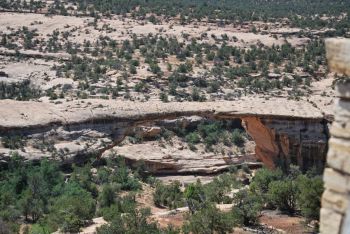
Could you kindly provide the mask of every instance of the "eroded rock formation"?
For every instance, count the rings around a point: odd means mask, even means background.
[[[327,149],[328,130],[325,122],[319,120],[307,119],[259,118],[260,117],[244,117],[243,119],[244,125],[248,133],[254,140],[256,144],[256,156],[266,165],[271,168],[278,166],[287,167],[292,164],[299,165],[302,169],[306,169],[315,166],[319,168],[323,168],[325,160],[325,153]]]
[[[327,138],[327,126],[324,115],[319,109],[308,103],[301,105],[296,101],[272,100],[239,100],[234,102],[196,103],[172,103],[150,102],[144,103],[95,100],[74,101],[61,104],[55,104],[32,102],[0,101],[0,134],[1,138],[22,135],[28,143],[18,152],[28,159],[37,159],[53,155],[58,159],[69,162],[73,160],[85,160],[88,154],[99,157],[122,141],[127,134],[134,131],[141,131],[146,135],[153,136],[159,132],[159,128],[154,123],[161,120],[173,120],[181,117],[196,116],[212,119],[242,119],[248,132],[256,143],[256,156],[270,167],[281,165],[297,164],[304,168],[313,165],[322,166],[324,162]],[[166,166],[182,172],[200,171],[206,173],[212,173],[230,165],[231,160],[220,159],[228,164],[226,165],[221,163],[217,164],[218,155],[211,157],[206,161],[197,164],[192,160],[188,160],[186,165],[186,160],[178,160],[182,153],[177,153],[176,159]],[[6,159],[10,155],[12,150],[1,146],[0,151],[1,158]],[[284,104],[278,110],[274,107],[280,102]],[[181,162],[184,166],[180,167],[176,162]],[[160,163],[165,163],[168,159],[163,159]],[[215,157],[214,164],[209,163]],[[151,127],[139,128],[144,125]],[[147,160],[147,154],[143,159]],[[258,101],[262,102],[257,106]],[[150,159],[154,156],[150,155]]]

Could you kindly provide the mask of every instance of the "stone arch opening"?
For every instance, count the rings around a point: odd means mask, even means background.
[[[110,150],[104,152],[102,157],[107,157],[112,153],[121,155],[131,164],[136,164],[141,161],[147,165],[152,174],[163,175],[203,175],[216,174],[229,169],[231,165],[239,165],[249,163],[253,168],[261,164],[256,162],[254,141],[246,132],[241,118],[215,118],[211,116],[190,115],[173,118],[165,118],[144,122],[137,122],[126,134],[122,141],[117,144]],[[240,139],[245,140],[240,145]],[[236,140],[233,139],[235,134]]]
[[[202,121],[228,121],[233,128],[244,130],[255,145],[254,151],[245,155],[247,157],[252,157],[256,158],[269,168],[281,167],[287,169],[291,164],[298,165],[302,170],[306,170],[314,166],[320,170],[324,167],[328,136],[327,134],[328,128],[324,121],[316,119],[290,118],[272,118],[268,116],[259,117],[250,115],[236,116],[198,114],[196,115],[187,115],[170,118],[160,118],[150,121],[143,121],[135,123],[134,128],[146,137],[156,138],[161,132],[160,126],[166,126],[172,130],[179,127],[194,130],[198,124],[198,117]],[[124,155],[132,163],[141,160],[146,161],[153,169],[153,173],[164,174],[204,174],[217,173],[226,169],[231,164],[241,164],[245,159],[236,162],[229,157],[222,157],[227,164],[214,165],[218,162],[213,163],[213,169],[210,169],[210,163],[201,169],[201,163],[205,163],[205,158],[201,161],[189,161],[190,165],[199,164],[197,169],[189,168],[185,169],[181,166],[186,163],[182,161],[181,156],[185,158],[189,153],[186,151],[181,152],[177,151],[173,155],[169,154],[161,155],[158,154],[158,158],[152,158],[151,155],[157,154],[156,149],[151,149],[146,145],[143,144],[123,149],[117,146],[116,151]],[[132,157],[139,154],[142,157]],[[178,156],[172,161],[174,155]]]
[[[2,137],[20,133],[24,134],[29,143],[23,146],[24,150],[20,150],[21,155],[29,160],[47,157],[47,149],[54,149],[56,157],[60,160],[70,163],[77,157],[82,161],[86,155],[96,155],[97,158],[120,143],[128,133],[137,127],[158,121],[171,120],[196,116],[203,118],[215,120],[228,120],[241,119],[242,125],[256,144],[254,153],[267,167],[286,166],[293,164],[299,165],[303,169],[315,164],[320,167],[324,165],[328,136],[328,127],[324,115],[319,113],[315,108],[315,113],[303,112],[303,106],[295,113],[294,109],[286,109],[284,114],[272,114],[271,105],[267,99],[258,110],[253,109],[256,105],[247,101],[243,103],[222,102],[214,103],[163,103],[157,102],[151,103],[133,103],[126,107],[124,102],[120,103],[112,101],[103,101],[104,105],[96,101],[90,100],[88,106],[84,103],[77,101],[67,104],[53,105],[31,102],[20,102],[6,101],[2,105],[11,112],[0,113],[0,132]],[[8,158],[13,150],[1,147],[0,155],[2,159]],[[44,151],[39,150],[33,146],[39,143],[45,143]],[[40,118],[31,110],[41,110]],[[291,102],[288,107],[292,107],[297,103]],[[141,146],[139,154],[145,154]],[[167,157],[162,160],[167,164]],[[307,109],[313,109],[310,105]],[[151,133],[155,129],[150,128]],[[11,114],[11,119],[7,118]]]

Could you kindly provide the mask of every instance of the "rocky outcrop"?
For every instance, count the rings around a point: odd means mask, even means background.
[[[257,117],[244,117],[243,120],[243,125],[249,134],[254,140],[256,143],[256,156],[262,161],[269,167],[274,167],[277,160],[280,152],[277,144],[276,137],[274,131],[263,124],[261,120]]]
[[[330,131],[331,137],[329,144],[329,149],[327,157],[327,167],[324,172],[324,176],[325,190],[322,197],[322,204],[320,224],[320,231],[324,234],[331,234],[350,233],[350,145],[350,82],[345,80],[338,83],[337,87],[337,91],[339,98],[336,103],[335,108],[335,118]],[[327,56],[330,68],[335,72],[342,73],[350,77],[350,40],[346,39],[330,39],[326,41],[327,52]]]
[[[325,153],[327,149],[328,131],[326,124],[319,120],[302,120],[276,119],[252,117],[244,117],[243,119],[244,125],[248,133],[254,140],[256,144],[256,156],[266,165],[271,168],[277,166],[281,166],[285,168],[292,164],[298,165],[304,170],[314,166],[318,168],[323,168],[325,161]]]
[[[123,156],[128,163],[133,164],[136,162],[143,161],[151,173],[159,175],[200,175],[215,174],[228,169],[232,165],[240,165],[245,164],[251,167],[262,166],[256,162],[255,154],[223,155],[221,153],[209,152],[203,152],[193,151],[188,148],[180,144],[169,146],[161,145],[157,142],[146,142],[146,143],[123,145],[115,147],[111,150],[106,151],[103,155],[103,157],[107,157],[114,152]]]
[[[160,132],[155,123],[159,120],[170,123],[175,119],[183,117],[219,119],[242,119],[248,132],[256,143],[256,156],[270,167],[282,164],[286,166],[292,163],[298,164],[304,168],[313,165],[323,165],[327,139],[327,134],[325,130],[327,126],[324,115],[319,109],[308,103],[302,103],[295,101],[275,98],[270,100],[258,99],[243,99],[232,102],[227,101],[211,103],[164,103],[152,101],[144,103],[101,100],[86,100],[67,102],[59,104],[34,102],[0,101],[0,136],[10,138],[15,135],[20,135],[27,143],[18,152],[28,159],[37,159],[52,155],[56,158],[65,161],[84,160],[88,154],[99,157],[105,152],[119,144],[125,136],[133,132],[141,132],[146,137],[153,137]],[[179,165],[189,171],[197,170],[207,173],[219,171],[226,162],[226,168],[232,160],[226,160],[217,155],[213,155],[200,161],[188,158],[187,165],[184,166],[186,155],[177,152],[172,161],[165,166],[162,170],[169,168],[181,170]],[[4,158],[8,157],[12,150],[4,147],[0,147],[0,154]],[[186,120],[182,120],[182,124],[191,124]],[[169,159],[163,158],[164,166]],[[280,105],[277,110],[276,105]]]

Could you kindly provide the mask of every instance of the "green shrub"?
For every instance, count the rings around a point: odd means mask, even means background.
[[[235,129],[232,134],[232,143],[239,147],[240,147],[244,146],[245,140],[243,136],[241,131],[239,129]]]
[[[134,87],[134,90],[137,92],[142,92],[146,91],[146,85],[145,83],[141,81],[142,82],[138,82]]]
[[[185,188],[184,195],[186,199],[191,199],[199,201],[202,201],[203,199],[204,192],[203,190],[203,186],[200,181],[198,179],[196,183],[192,183],[190,184]]]
[[[164,184],[160,182],[156,183],[155,192],[154,191],[153,196],[154,204],[157,206],[165,206],[170,208],[171,209],[178,208],[176,207],[184,205],[183,194],[180,188],[180,184],[177,180],[176,182],[174,182],[169,185],[164,185]]]
[[[55,232],[56,230],[51,229],[49,226],[38,224],[33,224],[30,229],[29,233],[32,234],[46,234]]]
[[[0,82],[0,99],[13,99],[21,101],[25,101],[33,99],[40,98],[41,96],[41,90],[36,88],[31,84],[30,80],[26,80],[26,81],[18,83],[14,83]]]
[[[324,189],[323,186],[323,182],[321,177],[317,176],[312,178],[308,178],[308,177],[304,175],[300,175],[296,180],[298,188],[299,193],[297,197],[297,202],[303,216],[310,219],[316,219],[318,220],[320,215],[321,199],[322,194]]]
[[[183,230],[184,233],[202,234],[207,233],[231,233],[233,228],[233,224],[232,219],[230,215],[219,211],[215,206],[215,204],[209,203],[205,203],[203,207],[198,211],[192,215],[188,217],[188,222],[184,225]]]
[[[200,138],[197,132],[192,132],[188,134],[187,134],[185,138],[186,142],[193,144],[197,144],[200,143]]]
[[[191,96],[192,100],[193,101],[201,101],[202,97],[201,98],[200,92],[198,88],[194,87],[192,90]]]
[[[104,207],[99,210],[98,214],[103,216],[104,219],[108,221],[112,221],[116,219],[122,215],[120,214],[133,212],[134,208],[135,210],[137,206],[137,204],[133,195],[126,195],[128,196],[120,197],[116,198],[116,199],[115,203],[108,207]]]
[[[96,186],[93,182],[93,176],[91,170],[91,166],[90,164],[86,164],[86,165],[82,167],[74,166],[73,164],[73,172],[70,179],[72,183],[73,182],[74,182],[78,184],[84,189],[85,189],[90,192],[93,196],[93,197],[97,197],[98,191]]]
[[[97,172],[97,176],[96,180],[97,184],[103,184],[108,182],[109,181],[109,177],[111,172],[110,170],[104,167],[100,167],[102,168],[98,168]]]
[[[134,234],[140,233],[147,234],[154,234],[161,233],[158,228],[157,223],[150,219],[151,214],[149,209],[143,209],[135,209],[130,212],[123,215],[118,216],[109,224],[104,225],[97,229],[97,234],[106,234],[117,233]]]
[[[108,207],[115,203],[115,189],[111,186],[108,184],[103,186],[102,191],[99,195],[99,200],[98,198],[101,207]]]
[[[287,180],[273,181],[269,184],[268,197],[272,204],[274,205],[281,210],[284,211],[291,213],[294,213],[296,209],[297,190],[297,186],[296,182],[292,180],[286,179]]]
[[[137,74],[137,70],[135,66],[134,65],[130,65],[130,68],[129,69],[131,74]]]
[[[282,170],[278,169],[272,170],[265,168],[264,168],[257,170],[257,171],[254,177],[250,186],[250,190],[254,193],[261,196],[265,196],[269,189],[269,184],[273,181],[281,180],[284,176]]]
[[[120,185],[120,189],[123,190],[135,191],[141,189],[141,185],[137,178],[131,174],[131,170],[126,166],[125,159],[120,156],[115,157],[111,156],[107,162],[107,166],[113,168],[113,169],[110,174],[109,182],[112,183],[116,183]]]
[[[258,220],[259,214],[262,208],[262,201],[260,197],[252,193],[247,190],[240,190],[240,191],[234,194],[233,201],[234,206],[232,209],[232,216],[233,220],[236,224],[241,225],[247,226],[254,225],[258,223]]]
[[[68,183],[65,187],[62,195],[55,199],[53,206],[51,208],[51,213],[49,217],[50,223],[59,228],[64,232],[79,232],[80,228],[84,225],[86,221],[91,220],[94,214],[95,210],[95,202],[90,193],[83,189],[76,183]]]
[[[160,100],[163,102],[169,102],[168,96],[167,93],[163,92],[161,92],[160,95]]]
[[[220,83],[217,81],[213,81],[209,83],[209,87],[208,91],[209,93],[213,93],[217,92],[220,88]]]
[[[243,164],[241,168],[243,171],[244,172],[248,174],[252,173],[251,172],[251,171],[248,165],[247,164]]]
[[[23,137],[18,135],[14,135],[16,136],[6,136],[2,137],[2,143],[5,148],[13,149],[18,149],[23,148],[26,144],[26,143]]]
[[[203,188],[206,200],[211,202],[220,203],[231,203],[232,199],[228,196],[229,192],[234,188],[236,188],[240,187],[240,183],[236,180],[236,176],[230,173],[224,173],[214,178],[213,181],[207,184],[203,185]]]

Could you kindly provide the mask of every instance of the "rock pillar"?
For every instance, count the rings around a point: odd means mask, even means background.
[[[327,157],[327,166],[324,172],[325,191],[322,197],[322,203],[320,225],[320,230],[322,234],[327,234],[350,233],[350,80],[345,78],[339,81],[336,88],[338,96],[334,109],[335,119],[330,130],[331,136],[329,143],[329,149]],[[350,77],[350,40],[346,39],[326,39],[327,57],[330,69],[340,75],[344,75]]]

